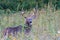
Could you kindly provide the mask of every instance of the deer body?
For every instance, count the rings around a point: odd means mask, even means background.
[[[24,27],[21,25],[14,27],[9,27],[5,29],[3,33],[4,33],[4,36],[9,35],[11,34],[16,35],[18,31],[19,32],[20,31],[21,33],[22,29],[23,28],[24,28],[24,32],[27,33],[29,33],[31,31],[32,25],[32,20],[36,17],[36,13],[35,13],[31,14],[31,15],[27,17],[23,17],[25,18],[25,26]],[[24,14],[24,12],[21,13]],[[22,16],[23,16],[23,15],[22,14]]]
[[[8,35],[8,36],[12,34],[12,35],[16,35],[18,33],[16,32],[21,32],[22,30],[22,26],[20,25],[16,27],[10,27],[6,28],[3,32],[4,36]]]

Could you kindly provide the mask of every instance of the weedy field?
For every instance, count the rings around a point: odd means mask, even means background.
[[[24,32],[20,33],[17,34],[19,35],[15,36],[15,38],[12,36],[11,36],[5,40],[60,40],[56,38],[60,37],[60,34],[56,32],[60,30],[60,10],[56,11],[48,10],[41,9],[43,10],[38,10],[37,17],[38,18],[34,19],[32,25],[33,23],[32,29],[29,35],[25,35]],[[5,15],[3,11],[2,14],[0,16],[0,40],[1,40],[5,39],[1,36],[3,36],[2,32],[5,28],[10,27],[18,26],[19,25],[23,25],[24,27],[24,17],[20,15],[22,13],[18,12],[14,12],[16,13],[10,12],[10,14],[6,13]],[[29,12],[31,11],[29,11],[25,13],[25,17]]]

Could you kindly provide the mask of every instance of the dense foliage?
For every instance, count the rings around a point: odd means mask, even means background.
[[[59,9],[60,7],[60,0],[0,0],[0,9],[8,9],[18,11],[22,9],[22,7],[25,11],[27,9],[31,9],[35,7],[36,7],[37,4],[38,6],[38,8],[44,8],[44,6],[48,6],[48,3],[53,4],[51,5],[56,6],[56,9]]]

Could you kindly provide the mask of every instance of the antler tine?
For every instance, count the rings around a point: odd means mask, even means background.
[[[24,16],[25,12],[22,7],[21,15],[25,18],[27,17]]]

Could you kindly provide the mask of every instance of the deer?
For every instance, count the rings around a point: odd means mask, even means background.
[[[13,36],[17,35],[18,32],[22,33],[20,32],[22,32],[22,28],[24,28],[24,32],[26,35],[26,33],[30,33],[30,32],[32,28],[32,20],[36,18],[36,12],[34,8],[34,13],[31,14],[26,17],[27,16],[24,16],[25,12],[23,11],[22,10],[21,14],[24,18],[25,20],[25,25],[24,23],[25,26],[24,27],[21,25],[19,25],[15,27],[8,27],[4,29],[3,34],[4,36],[8,36],[13,35]]]

